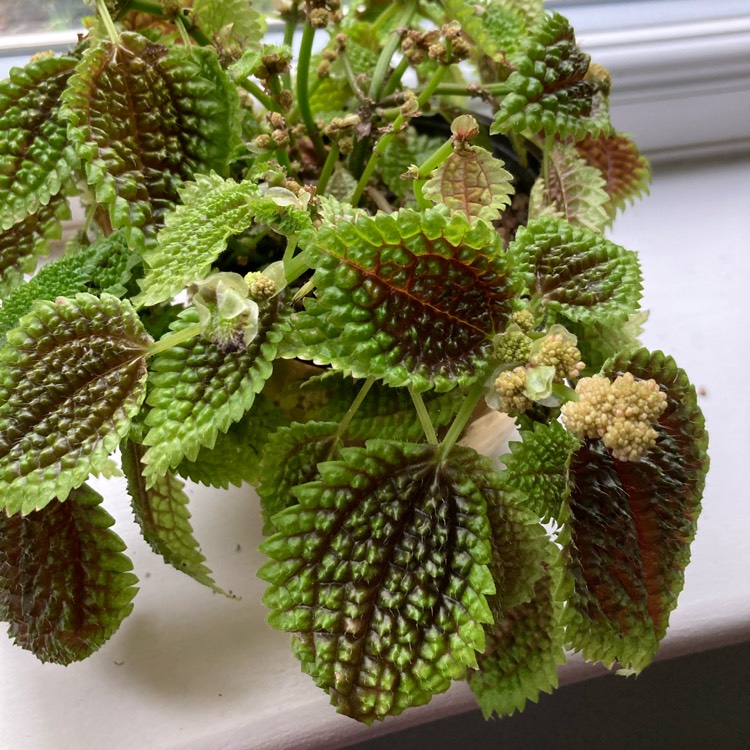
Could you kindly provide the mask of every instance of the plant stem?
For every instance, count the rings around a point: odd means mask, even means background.
[[[398,64],[389,77],[385,88],[383,91],[383,97],[388,97],[393,93],[401,81],[402,78],[409,66],[409,60],[405,57],[403,57]]]
[[[510,90],[505,83],[484,84],[480,86],[468,86],[464,84],[454,84],[448,83],[440,86],[435,93],[439,95],[454,96],[481,97],[484,92],[488,93],[495,96],[508,94]]]
[[[285,23],[283,45],[292,48],[296,29],[296,21],[294,17],[290,16]],[[284,87],[287,89],[291,89],[291,72],[289,70],[283,75],[284,81]]]
[[[296,256],[292,257],[287,261],[285,259],[285,275],[287,284],[291,284],[311,267],[308,262],[306,253],[302,252]]]
[[[258,100],[260,104],[270,111],[277,111],[280,109],[279,105],[275,102],[255,83],[247,79],[239,81],[239,85]]]
[[[438,453],[439,460],[442,461],[447,457],[462,433],[484,392],[485,388],[484,378],[482,377],[472,386],[468,393],[466,398],[449,429],[439,446]]]
[[[146,13],[161,18],[167,18],[160,3],[152,0],[130,0],[123,12],[130,11],[136,11]],[[201,46],[209,46],[212,42],[198,27],[191,23],[189,19],[184,16],[185,27],[192,38]]]
[[[288,236],[287,243],[283,257],[283,262],[286,266],[292,259],[297,246],[297,235]]]
[[[188,32],[185,18],[182,16],[178,16],[175,21],[177,27],[182,41],[184,46],[188,49],[192,47],[192,42]]]
[[[101,19],[112,42],[115,46],[119,45],[119,33],[117,30],[104,0],[96,0],[96,8],[97,14]]]
[[[148,356],[154,356],[196,337],[201,333],[201,323],[195,323],[181,330],[169,333],[151,345],[148,350]]]
[[[315,30],[310,23],[306,22],[303,29],[297,69],[297,102],[300,110],[300,114],[309,134],[319,161],[323,161],[325,157],[325,151],[323,143],[314,121],[309,102],[309,69]]]
[[[395,23],[395,28],[391,33],[382,50],[375,67],[368,94],[371,99],[375,101],[378,99],[389,67],[394,54],[400,42],[400,36],[396,30],[402,27],[408,27],[419,3],[415,0],[409,0]]]
[[[350,200],[353,205],[357,205],[374,171],[378,161],[407,118],[403,114],[399,114],[392,124],[390,131],[382,136],[375,147],[364,169]],[[436,71],[428,83],[418,97],[418,107],[421,108],[430,98],[439,85],[442,79],[448,70],[448,66],[441,66]]]
[[[339,150],[338,145],[334,142],[331,146],[322,169],[320,175],[317,185],[317,195],[323,195],[325,191],[339,156]]]
[[[418,173],[418,177],[413,183],[413,190],[418,204],[421,210],[429,208],[430,204],[423,194],[423,187],[429,174],[436,168],[440,166],[453,152],[453,142],[452,138],[443,144],[420,165]]]
[[[421,394],[414,392],[409,386],[409,392],[417,412],[417,414],[425,434],[427,441],[430,445],[438,445],[438,441],[436,433],[429,414],[422,398]]]
[[[375,376],[370,376],[365,381],[358,393],[354,401],[338,426],[334,439],[332,447],[341,436],[344,435],[350,423],[375,381]]]

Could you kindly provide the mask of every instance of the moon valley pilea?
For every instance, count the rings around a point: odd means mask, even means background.
[[[254,485],[260,495],[267,562],[261,567],[269,625],[289,633],[302,668],[344,714],[367,723],[429,701],[456,680],[467,680],[485,715],[511,713],[553,686],[566,650],[630,671],[644,668],[656,653],[682,586],[708,464],[703,419],[687,376],[669,356],[639,346],[641,277],[637,255],[604,237],[617,212],[646,189],[650,168],[631,141],[613,128],[608,115],[609,75],[578,48],[569,21],[533,0],[409,0],[397,3],[288,2],[275,32],[246,0],[97,1],[85,35],[67,55],[40,54],[0,85],[0,509],[0,614],[13,641],[42,660],[65,664],[88,657],[110,637],[133,608],[137,579],[102,498],[85,483],[89,476],[124,472],[143,537],[171,565],[221,593],[192,534],[184,483]],[[520,437],[498,463],[459,443],[470,423],[493,410],[515,417]],[[85,207],[85,224],[60,256],[27,279],[65,221],[72,197]]]

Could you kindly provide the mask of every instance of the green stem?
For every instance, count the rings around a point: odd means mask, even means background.
[[[484,378],[480,378],[470,389],[465,400],[455,418],[439,447],[438,454],[440,462],[444,460],[450,452],[459,438],[463,431],[479,401],[483,395],[485,390],[485,385]]]
[[[418,173],[418,179],[414,180],[413,185],[413,190],[420,209],[424,210],[430,207],[430,202],[423,196],[423,188],[427,178],[432,171],[443,163],[453,152],[453,141],[452,138],[443,144],[420,165]]]
[[[283,257],[283,263],[285,264],[285,268],[293,258],[297,245],[297,235],[288,236],[287,243]]]
[[[287,261],[285,259],[285,275],[287,284],[291,284],[300,276],[310,269],[306,253],[302,252],[296,256],[292,257]]]
[[[345,433],[351,421],[364,400],[375,381],[375,376],[370,376],[365,381],[358,393],[354,401],[338,426],[334,439],[334,445]]]
[[[394,29],[391,33],[382,50],[375,67],[368,94],[371,100],[377,101],[394,54],[400,42],[400,36],[396,30],[403,27],[408,27],[416,10],[418,3],[416,0],[409,0],[394,25]]]
[[[101,19],[112,42],[115,46],[119,45],[119,33],[117,30],[104,0],[96,0],[96,8],[97,14]]]
[[[417,412],[417,414],[425,434],[427,441],[430,445],[438,445],[438,439],[430,416],[422,398],[421,394],[414,392],[409,386],[409,392]]]
[[[505,83],[486,84],[479,86],[467,86],[466,84],[448,83],[440,86],[435,93],[438,95],[453,96],[481,97],[484,92],[494,96],[501,96],[509,93],[510,90]]]
[[[285,23],[283,45],[292,48],[297,24],[295,18],[290,16]],[[291,72],[289,70],[283,75],[284,83],[284,87],[287,89],[291,89]]]
[[[399,3],[393,2],[382,12],[372,24],[371,28],[373,35],[377,34],[382,28],[399,10]]]
[[[302,119],[307,129],[313,144],[318,160],[322,162],[325,158],[325,151],[323,143],[314,121],[309,102],[309,73],[313,42],[315,30],[310,23],[306,22],[303,29],[297,69],[297,101]]]
[[[317,185],[317,195],[324,195],[327,186],[339,156],[339,149],[337,144],[333,143],[331,146],[322,169],[320,175]]]
[[[186,19],[182,16],[178,16],[175,21],[177,27],[182,41],[184,46],[188,49],[192,47],[192,43],[191,39],[187,30],[187,26]]]
[[[389,77],[385,88],[383,91],[383,97],[387,97],[391,95],[399,85],[404,74],[408,68],[410,63],[406,57],[403,57]]]
[[[258,100],[260,104],[270,111],[279,111],[280,109],[279,105],[272,100],[257,84],[247,79],[239,81],[239,85]]]
[[[148,356],[154,356],[196,337],[201,333],[201,323],[195,323],[179,331],[168,333],[156,342],[152,343],[148,350]]]
[[[160,3],[152,0],[131,0],[120,14],[129,11],[135,11],[149,14],[161,18],[167,18]],[[210,46],[212,42],[198,27],[191,23],[188,18],[183,18],[185,27],[192,38],[201,46]]]
[[[405,122],[406,118],[402,113],[392,123],[390,131],[382,136],[375,147],[364,169],[350,200],[353,205],[357,205],[376,167],[378,159],[381,158],[388,146]],[[419,109],[430,99],[448,70],[448,66],[441,66],[436,71],[417,99]]]

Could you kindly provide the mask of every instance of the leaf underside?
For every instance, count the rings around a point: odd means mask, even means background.
[[[130,245],[152,244],[164,214],[178,199],[177,187],[195,174],[213,170],[224,175],[238,135],[236,91],[218,63],[215,52],[206,48],[167,47],[153,43],[135,32],[122,32],[118,46],[104,39],[85,53],[63,97],[64,105],[61,115],[69,121],[69,136],[85,166],[87,180],[99,202],[108,206],[113,228],[126,228]]]
[[[520,272],[524,274],[533,297],[551,311],[558,311],[571,320],[585,322],[622,322],[638,309],[641,290],[641,278],[637,255],[605,239],[599,234],[583,227],[578,227],[563,221],[544,217],[531,222],[525,227],[520,228],[508,252],[514,256]]]
[[[81,485],[89,474],[108,470],[108,457],[128,431],[131,419],[139,409],[145,390],[147,348],[151,340],[130,305],[110,295],[79,294],[73,299],[59,298],[56,302],[38,301],[30,313],[22,318],[18,327],[8,333],[6,346],[0,353],[0,502],[9,515],[21,511],[25,514],[43,507],[55,498],[64,500],[71,490]]]
[[[570,646],[583,652],[584,658],[641,669],[650,662],[667,628],[670,613],[676,604],[695,531],[708,464],[706,431],[693,386],[671,357],[641,349],[629,354],[621,354],[606,363],[602,373],[612,379],[626,370],[639,379],[654,379],[668,396],[668,405],[656,428],[659,433],[656,447],[637,463],[614,460],[600,441],[587,441],[573,457],[570,470],[572,487],[569,503],[569,565],[575,585],[568,607],[567,638]]]
[[[258,574],[271,583],[264,597],[272,626],[298,634],[292,646],[304,669],[329,694],[338,711],[367,723],[424,703],[476,665],[476,652],[484,650],[484,625],[492,620],[486,597],[495,590],[489,570],[491,547],[486,501],[481,490],[492,468],[471,449],[457,448],[441,464],[432,446],[373,440],[363,448],[344,448],[340,460],[319,465],[321,479],[296,489],[299,504],[273,516],[278,533],[265,542],[262,549],[271,559]]]
[[[9,623],[8,635],[18,645],[32,652],[42,661],[66,665],[84,659],[98,649],[109,639],[132,609],[131,601],[137,590],[131,562],[123,552],[126,546],[111,528],[115,521],[100,505],[102,497],[85,484],[71,492],[65,502],[52,501],[44,508],[25,517],[18,514],[8,517],[0,514],[0,619]]]
[[[491,338],[496,331],[503,330],[509,317],[515,286],[500,239],[492,226],[479,220],[473,227],[458,213],[449,217],[435,209],[421,214],[405,208],[395,214],[380,214],[319,229],[314,248],[316,299],[306,301],[306,311],[293,317],[296,336],[291,354],[323,364],[330,364],[357,377],[375,376],[391,386],[408,385],[418,392],[434,388],[440,392],[471,383],[482,373],[489,354]]]
[[[7,230],[48,204],[63,188],[71,173],[72,154],[68,146],[65,123],[58,118],[60,98],[77,63],[74,57],[54,57],[31,62],[22,68],[12,68],[9,79],[0,82],[0,229]]]
[[[288,322],[288,310],[282,294],[261,307],[258,336],[244,349],[227,350],[200,336],[156,356],[151,364],[150,387],[147,403],[151,408],[146,418],[149,429],[144,442],[150,447],[144,457],[145,471],[149,485],[171,468],[175,467],[185,458],[195,462],[201,447],[213,448],[219,433],[227,431],[232,423],[239,421],[251,407],[255,398],[272,372],[272,365],[282,333]],[[199,321],[195,307],[182,312],[171,328],[178,331]]]
[[[189,500],[183,489],[184,483],[178,478],[169,473],[159,477],[152,487],[147,488],[143,475],[142,459],[145,452],[144,447],[128,439],[121,446],[122,467],[124,471],[135,517],[141,529],[144,539],[154,551],[173,567],[221,594],[225,593],[214,582],[211,571],[205,564],[206,559],[193,535],[188,506]]]

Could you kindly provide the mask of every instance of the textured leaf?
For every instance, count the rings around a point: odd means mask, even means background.
[[[204,277],[209,273],[211,265],[226,248],[226,241],[229,236],[242,232],[250,226],[254,217],[249,205],[250,198],[258,194],[257,187],[251,183],[237,183],[232,180],[225,180],[215,174],[197,175],[194,182],[186,184],[180,191],[183,204],[167,215],[165,228],[159,233],[157,247],[144,252],[144,261],[147,268],[144,279],[140,283],[142,291],[134,300],[135,305],[154,305],[168,300],[183,290],[187,285]]]
[[[279,341],[289,318],[281,294],[261,308],[258,335],[246,348],[228,351],[209,341],[198,336],[155,357],[149,381],[150,388],[147,402],[151,408],[145,421],[150,428],[144,443],[150,447],[144,457],[145,473],[149,484],[185,459],[195,461],[202,447],[213,448],[219,433],[227,431],[232,423],[239,421],[250,408],[271,372]],[[198,313],[193,307],[182,312],[172,327],[175,332],[198,322]]]
[[[409,197],[413,197],[411,181],[401,179],[401,175],[405,173],[411,165],[419,165],[429,157],[443,143],[444,139],[418,133],[414,128],[410,127],[395,136],[383,154],[380,164],[382,178],[389,189],[402,201]]]
[[[5,298],[9,292],[22,283],[24,274],[31,274],[36,266],[37,258],[49,254],[50,240],[60,238],[62,233],[61,221],[70,218],[70,214],[66,199],[61,193],[51,198],[46,206],[41,206],[36,213],[28,216],[8,229],[0,232],[0,297]]]
[[[356,377],[376,376],[391,386],[409,385],[418,392],[434,387],[441,392],[470,383],[482,374],[495,331],[503,330],[511,312],[510,301],[516,291],[500,238],[491,226],[481,221],[471,228],[465,218],[432,210],[422,213],[403,209],[395,214],[380,214],[319,229],[314,247],[316,299],[306,301],[306,313],[295,316],[296,338],[292,347],[295,355],[351,372]]]
[[[539,177],[532,190],[529,211],[529,221],[548,214],[554,218],[564,219],[573,224],[584,226],[596,232],[601,232],[610,219],[607,209],[609,198],[605,189],[605,183],[601,173],[597,168],[589,166],[573,145],[555,144],[545,160],[544,174]]]
[[[548,135],[581,139],[587,134],[596,135],[609,132],[611,128],[608,109],[609,77],[598,68],[589,66],[590,57],[578,48],[572,27],[563,16],[553,13],[536,26],[530,38],[522,42],[521,51],[511,54],[509,59],[514,70],[505,82],[510,92],[502,99],[491,128],[491,133],[523,132],[527,130],[533,133],[543,131]]]
[[[424,195],[435,202],[442,202],[452,211],[462,211],[471,222],[477,218],[492,222],[499,218],[504,208],[510,205],[512,195],[515,191],[511,183],[513,177],[504,167],[504,163],[492,155],[489,151],[477,146],[468,146],[455,150],[423,186]]]
[[[127,229],[130,244],[138,246],[144,240],[150,245],[165,213],[178,198],[177,187],[196,173],[214,171],[226,173],[229,159],[239,139],[239,111],[237,93],[227,75],[221,70],[214,51],[206,48],[165,47],[151,42],[137,33],[123,32],[118,47],[106,39],[86,51],[63,97],[64,107],[61,113],[70,123],[69,136],[85,165],[87,179],[98,201],[108,205],[112,227]]]
[[[671,357],[641,349],[629,354],[621,354],[606,364],[602,373],[611,379],[628,370],[638,379],[654,379],[667,394],[668,405],[656,428],[660,435],[655,446],[638,462],[621,462],[613,458],[600,441],[587,441],[574,456],[570,467],[572,486],[569,502],[569,566],[574,579],[574,592],[568,603],[567,638],[570,646],[583,652],[585,658],[641,669],[651,661],[667,628],[669,616],[681,591],[697,520],[708,463],[706,451],[707,437],[693,387]]]
[[[442,464],[432,446],[370,440],[365,448],[342,449],[341,460],[319,466],[322,479],[296,489],[300,503],[273,518],[280,531],[261,547],[272,560],[261,569],[260,576],[271,583],[263,599],[271,611],[268,622],[280,629],[297,633],[293,649],[317,684],[328,691],[337,710],[367,723],[427,702],[476,665],[476,652],[484,651],[484,624],[492,621],[486,597],[495,590],[488,567],[492,557],[486,503],[474,480],[483,481],[489,465],[473,450],[457,447]]]
[[[288,421],[272,403],[260,393],[256,398],[250,411],[238,422],[232,425],[227,432],[218,435],[213,448],[202,448],[194,461],[184,460],[177,466],[177,473],[191,481],[214,487],[226,489],[231,485],[240,486],[244,483],[256,485],[260,482],[260,463],[269,441],[269,435],[278,428],[287,425]]]
[[[101,237],[90,246],[79,248],[43,266],[35,276],[11,293],[0,308],[0,344],[4,343],[6,332],[17,325],[20,318],[30,310],[36,300],[54,300],[58,297],[74,297],[77,293],[86,291],[98,293],[105,292],[120,297],[125,291],[124,285],[129,279],[132,256],[121,230],[107,237]]]
[[[70,164],[72,153],[68,146],[65,123],[58,118],[60,97],[77,63],[74,57],[51,57],[30,62],[23,68],[11,68],[9,79],[0,82],[0,229],[7,230],[48,204],[51,198],[60,192],[71,173]]]
[[[312,422],[302,423],[294,423],[288,427],[283,427],[270,436],[264,455],[261,470],[262,479],[258,488],[264,521],[264,534],[268,535],[277,530],[272,519],[277,513],[298,503],[291,491],[296,487],[318,478],[318,464],[337,456],[340,442],[334,440],[338,425],[334,422]]]
[[[482,14],[478,13],[476,3],[465,0],[442,0],[442,4],[448,19],[458,21],[461,25],[464,34],[468,36],[481,53],[494,58],[502,48],[502,44],[498,44],[498,40],[495,31],[499,29],[499,24],[488,24],[485,17],[491,12],[496,16],[498,8],[494,3],[486,8]],[[519,33],[522,29],[521,18],[514,14],[513,19],[516,23]]]
[[[557,575],[547,573],[537,581],[532,599],[509,609],[504,619],[488,629],[486,651],[478,660],[479,669],[468,674],[467,680],[486,719],[494,713],[500,716],[523,710],[527,701],[537,702],[540,692],[550,692],[558,685],[557,666],[565,662],[561,621],[563,610]]]
[[[521,272],[525,274],[532,295],[544,306],[553,311],[558,311],[573,321],[601,320],[607,322],[623,321],[637,310],[642,286],[637,255],[605,239],[600,235],[583,227],[576,227],[564,221],[542,218],[520,228],[509,250]]]
[[[151,341],[130,304],[109,295],[78,294],[74,299],[58,298],[55,302],[37,301],[32,311],[21,319],[19,327],[8,333],[6,346],[0,353],[0,503],[9,515],[21,511],[25,514],[43,507],[53,499],[65,500],[71,490],[82,485],[89,474],[109,470],[108,456],[128,431],[131,419],[139,410],[145,390],[147,348]]]
[[[0,619],[9,623],[8,634],[16,644],[30,651],[43,662],[52,662],[65,665],[85,658],[97,650],[109,639],[132,609],[131,601],[137,590],[131,562],[123,552],[126,546],[111,529],[114,520],[100,505],[102,497],[84,484],[71,492],[66,502],[55,501],[28,516],[0,514]]]
[[[192,7],[191,18],[207,36],[218,38],[224,46],[234,42],[244,48],[255,44],[262,39],[265,31],[265,25],[263,17],[253,8],[249,0],[194,0]]]
[[[648,188],[651,178],[651,172],[648,160],[641,154],[636,145],[630,138],[622,134],[612,134],[596,137],[588,136],[576,144],[576,149],[586,162],[600,171],[605,181],[604,187],[610,199],[607,208],[610,220],[614,217],[616,210],[625,208],[627,204],[631,203],[648,192]]]
[[[183,489],[183,481],[169,473],[157,479],[153,486],[147,488],[143,475],[142,459],[145,451],[144,447],[128,439],[121,446],[122,467],[127,479],[128,492],[131,498],[134,513],[145,540],[154,551],[173,567],[221,594],[226,593],[215,585],[210,569],[205,565],[205,559],[193,534],[188,507],[189,500]]]
[[[563,501],[568,497],[568,470],[572,454],[578,446],[578,441],[557,422],[548,424],[534,423],[532,428],[521,432],[522,442],[509,443],[510,452],[500,457],[506,468],[502,473],[501,487],[508,498],[532,511],[545,522],[560,518]]]

